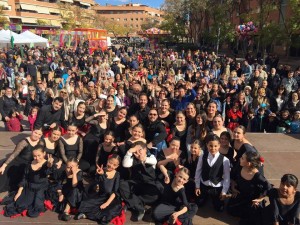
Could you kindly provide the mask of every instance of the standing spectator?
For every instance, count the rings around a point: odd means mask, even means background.
[[[19,109],[19,105],[18,101],[13,95],[12,88],[6,86],[5,93],[0,99],[0,112],[2,117],[2,121],[7,122],[10,120],[9,115],[9,113],[13,110],[17,110]]]
[[[298,84],[294,77],[293,78],[294,73],[293,71],[289,71],[288,74],[287,78],[283,78],[281,83],[286,89],[288,96],[290,92],[295,91],[298,89]]]
[[[48,81],[49,69],[49,65],[46,58],[42,61],[40,68],[41,79],[42,81],[46,81],[46,82]]]
[[[179,93],[179,94],[178,98],[174,99],[172,103],[172,108],[175,110],[185,110],[188,104],[189,103],[193,101],[197,95],[197,94],[193,88],[192,85],[192,83],[187,83],[186,85],[186,89],[182,86],[178,89]],[[191,93],[188,96],[186,93],[187,90],[190,90]]]
[[[272,90],[277,90],[278,86],[279,87],[281,80],[279,74],[277,73],[275,68],[271,68],[270,74],[269,74],[267,79],[268,83],[268,87]]]
[[[1,91],[3,87],[6,79],[7,79],[6,71],[5,71],[3,63],[0,63],[0,89]]]
[[[37,75],[38,69],[37,71],[37,66],[35,65],[33,60],[31,60],[28,62],[27,69],[27,73],[31,76],[35,86],[37,85]]]
[[[241,75],[242,73],[245,77],[247,82],[248,80],[249,82],[250,77],[252,74],[252,68],[249,64],[247,60],[245,60],[242,67],[242,70]]]

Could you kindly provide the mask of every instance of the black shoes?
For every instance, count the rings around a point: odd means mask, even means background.
[[[72,216],[68,214],[64,213],[60,215],[59,218],[60,220],[65,221],[70,221],[72,218]]]

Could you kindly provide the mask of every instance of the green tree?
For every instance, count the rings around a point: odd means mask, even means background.
[[[151,18],[150,17],[145,19],[147,20],[141,25],[141,29],[144,31],[146,30],[154,27],[158,27],[159,25],[159,21]]]
[[[0,27],[3,27],[7,24],[9,24],[9,19],[8,21],[7,17],[5,17],[5,13],[4,10],[5,12],[4,6],[1,5],[0,8]]]
[[[70,3],[59,3],[59,5],[61,16],[63,29],[67,30],[71,30],[77,27],[86,28],[88,28],[93,27],[94,17],[93,13],[90,10],[84,9],[78,6],[69,4]]]
[[[290,10],[289,15],[289,16],[284,15],[284,13],[283,9],[284,5],[282,4],[279,5],[280,18],[281,32],[280,31],[281,36],[281,40],[285,43],[286,47],[286,55],[289,56],[290,54],[290,48],[291,46],[298,47],[300,46],[300,42],[292,42],[292,37],[298,35],[299,35],[300,31],[300,0],[290,0],[288,1]],[[286,14],[288,13],[287,11]]]

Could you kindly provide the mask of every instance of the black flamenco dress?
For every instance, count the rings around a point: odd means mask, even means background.
[[[237,183],[236,189],[240,192],[236,198],[231,198],[228,203],[228,211],[232,216],[241,217],[240,225],[260,225],[262,221],[262,209],[264,206],[264,201],[262,201],[258,207],[253,207],[252,204],[253,204],[252,200],[253,200],[266,195],[271,186],[264,176],[257,172],[250,181],[245,179],[241,176],[241,169],[237,174],[233,174],[232,179]]]
[[[118,154],[118,149],[115,145],[111,150],[112,151],[105,151],[103,145],[100,146],[100,151],[98,153],[98,160],[97,164],[100,165],[104,165],[102,166],[106,167],[108,159],[109,156],[113,154]]]
[[[189,169],[190,173],[189,178],[189,180],[185,185],[186,194],[188,201],[192,201],[191,200],[195,201],[196,197],[195,192],[195,174],[198,162],[199,157],[198,156],[194,158],[192,156],[190,163],[187,159],[184,165],[185,167]]]
[[[84,152],[83,159],[84,159],[90,163],[92,166],[95,162],[95,159],[97,151],[98,145],[104,141],[104,135],[107,130],[107,128],[102,128],[99,124],[97,120],[93,120],[89,122],[90,126],[91,126],[89,131],[83,140],[83,146]]]
[[[11,199],[7,201],[7,204],[4,209],[4,215],[10,217],[21,213],[25,210],[27,210],[27,215],[30,217],[39,217],[40,213],[45,211],[44,203],[45,197],[45,192],[48,186],[48,180],[47,176],[52,172],[52,169],[47,167],[47,162],[45,162],[39,170],[33,170],[31,164],[26,167],[23,179],[19,185],[19,186],[24,188],[19,198],[15,202],[13,199],[14,196],[11,196]]]
[[[64,195],[64,199],[62,203],[60,204],[59,209],[60,209],[62,213],[67,203],[72,207],[70,208],[78,208],[82,199],[83,191],[84,191],[83,180],[83,172],[81,171],[80,170],[77,174],[77,179],[78,183],[77,183],[76,187],[73,187],[72,182],[73,178],[68,178],[65,172],[64,174],[63,174],[61,182],[61,186],[62,194]]]
[[[198,208],[196,204],[192,203],[188,203],[185,192],[185,188],[184,187],[178,190],[179,191],[174,191],[171,185],[172,184],[170,184],[165,187],[162,197],[160,201],[160,204],[157,205],[153,211],[153,217],[156,225],[162,224],[167,221],[168,221],[169,217],[175,212],[180,210],[184,207],[188,207],[188,211],[178,217],[179,221],[184,225],[192,225],[192,218],[196,215]]]
[[[186,141],[187,135],[187,129],[185,129],[181,131],[178,130],[176,126],[175,125],[172,129],[173,138],[174,137],[178,137],[180,140],[180,150],[186,153],[187,153]]]
[[[268,193],[269,201],[270,199],[270,204],[267,208],[267,212],[269,224],[274,224],[274,222],[279,222],[279,225],[300,224],[300,192],[297,191],[295,195],[293,203],[289,205],[285,205],[279,200],[279,196],[278,189],[272,188]]]
[[[231,167],[233,166],[234,162],[234,153],[235,153],[233,148],[231,147],[229,147],[228,150],[227,154],[222,154],[220,151],[221,154],[229,159]]]
[[[178,165],[184,165],[186,161],[186,155],[182,150],[179,156],[179,164],[177,165],[173,162],[175,161],[170,161],[165,165],[165,169],[166,167],[168,173],[171,180],[173,179],[177,168],[178,168]],[[157,162],[162,161],[166,159],[166,157],[163,150],[158,154],[157,158]],[[159,170],[158,174],[158,178],[164,185],[164,176]]]
[[[117,171],[112,179],[108,179],[106,173],[102,175],[96,175],[96,182],[90,186],[87,192],[85,193],[82,201],[79,208],[79,213],[84,213],[88,219],[99,222],[97,224],[107,224],[114,218],[120,215],[122,210],[122,205],[118,193],[120,180],[120,176]],[[116,195],[113,201],[104,209],[100,209],[100,206],[108,200],[112,193]]]
[[[3,175],[0,175],[0,194],[1,192],[10,191],[15,191],[18,189],[18,185],[22,180],[24,172],[25,169],[27,165],[31,164],[31,163],[33,159],[32,152],[34,148],[29,142],[28,139],[24,139],[18,143],[12,154],[10,156],[5,162],[7,165]]]
[[[103,165],[103,167],[106,167],[109,155],[116,154],[118,154],[118,149],[115,145],[109,152],[104,150],[103,144],[100,144],[98,148],[100,148],[100,149],[97,153],[96,159],[97,161],[97,165]],[[90,174],[95,174],[96,170],[96,168],[95,161],[90,167],[89,172],[90,170]],[[98,156],[98,161],[97,159]]]
[[[115,143],[119,142],[123,142],[125,139],[126,132],[125,134],[125,132],[128,127],[128,122],[126,120],[123,122],[119,124],[118,125],[113,117],[110,121],[109,126],[109,130],[114,132],[115,137],[114,141]]]
[[[75,143],[71,145],[70,143],[69,145],[63,137],[59,140],[60,156],[65,164],[66,162],[67,164],[67,160],[72,157],[77,158],[79,161],[79,168],[84,171],[88,170],[90,166],[90,165],[86,160],[82,159],[83,151],[83,142],[81,137],[77,135],[77,139]]]

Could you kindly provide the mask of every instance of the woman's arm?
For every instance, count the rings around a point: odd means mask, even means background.
[[[168,172],[164,165],[160,165],[159,168],[161,172],[164,176],[164,181],[166,184],[170,183],[170,180]]]
[[[99,158],[102,146],[102,144],[99,144],[98,147],[96,155],[95,165],[98,165]]]
[[[12,153],[9,157],[3,164],[0,168],[0,174],[1,176],[4,172],[7,165],[19,155],[24,148],[28,146],[28,143],[25,139],[23,140],[17,144],[17,145]]]
[[[80,160],[83,154],[83,142],[82,138],[78,136],[79,140],[79,146],[78,153],[77,157],[78,161]]]
[[[67,163],[67,158],[65,152],[65,148],[63,143],[60,139],[58,143],[59,147],[60,155],[64,162],[65,163]]]

